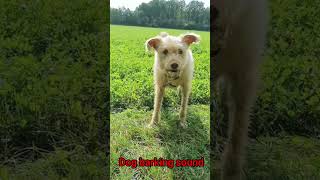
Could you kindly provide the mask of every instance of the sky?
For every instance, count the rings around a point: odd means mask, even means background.
[[[110,6],[113,8],[125,7],[131,9],[131,10],[135,10],[135,8],[139,6],[141,3],[145,2],[149,2],[152,0],[110,0]],[[205,3],[205,7],[209,7],[210,3],[210,0],[199,0],[197,1],[201,1]],[[186,3],[188,3],[193,0],[185,0]]]

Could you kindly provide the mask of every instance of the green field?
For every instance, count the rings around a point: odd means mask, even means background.
[[[110,134],[111,158],[111,179],[130,179],[134,178],[161,179],[191,179],[196,177],[202,179],[209,179],[209,171],[209,101],[210,83],[209,64],[210,32],[203,32],[191,31],[200,35],[202,40],[199,45],[192,45],[195,62],[195,74],[193,82],[193,87],[187,119],[189,127],[185,130],[178,129],[176,125],[178,118],[179,107],[180,103],[178,93],[173,89],[167,89],[163,105],[162,116],[159,126],[153,129],[146,129],[145,127],[150,120],[152,112],[154,95],[153,84],[153,69],[154,58],[153,54],[145,52],[144,44],[146,40],[157,35],[163,31],[173,35],[178,35],[189,31],[184,30],[162,29],[137,27],[119,26],[112,25],[110,37],[111,61],[110,65],[111,95],[111,130]],[[168,159],[196,159],[205,158],[205,168],[183,167],[176,167],[172,169],[160,167],[150,167],[152,168],[138,167],[134,169],[130,167],[118,167],[118,159],[121,156],[130,159],[137,159],[141,157],[145,159],[153,159],[154,157]]]

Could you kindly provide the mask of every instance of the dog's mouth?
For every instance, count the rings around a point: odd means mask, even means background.
[[[165,70],[168,72],[172,72],[176,73],[180,71],[180,68],[174,69],[169,68]]]
[[[178,70],[167,70],[167,73],[170,74],[174,74],[179,75],[180,73],[180,71]]]
[[[167,70],[167,73],[169,78],[178,79],[180,76],[180,71],[178,70],[173,70],[169,69],[171,70]]]

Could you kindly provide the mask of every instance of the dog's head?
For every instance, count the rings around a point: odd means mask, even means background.
[[[150,39],[146,41],[146,49],[150,51],[151,50],[155,51],[156,60],[158,64],[158,68],[166,71],[173,76],[179,76],[180,72],[185,66],[188,62],[188,58],[190,58],[191,54],[189,47],[191,44],[196,43],[200,41],[200,36],[196,34],[190,33],[181,35],[177,37],[175,36],[171,36],[167,33],[163,32],[157,36]]]

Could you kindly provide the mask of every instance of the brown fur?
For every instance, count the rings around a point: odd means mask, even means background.
[[[247,137],[249,122],[250,111],[255,99],[258,80],[258,71],[261,60],[261,54],[263,50],[265,38],[267,21],[267,6],[265,0],[215,0],[210,2],[217,8],[225,34],[223,38],[224,43],[214,62],[214,81],[217,82],[220,78],[225,81],[225,91],[227,101],[229,126],[228,137],[222,159],[222,179],[229,180],[241,179],[243,177],[242,172],[243,158],[247,141]]]

